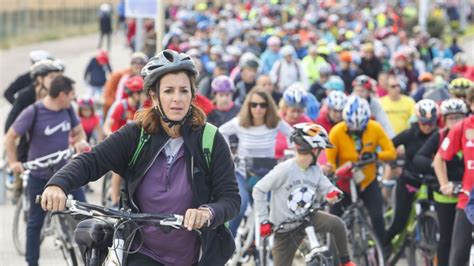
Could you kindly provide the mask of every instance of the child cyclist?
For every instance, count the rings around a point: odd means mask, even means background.
[[[338,199],[342,192],[335,187],[324,174],[316,163],[319,155],[326,148],[331,148],[327,132],[322,126],[312,123],[300,123],[295,125],[290,141],[294,143],[296,151],[296,157],[287,160],[279,164],[258,182],[253,189],[253,195],[256,213],[261,224],[260,233],[262,237],[270,235],[274,227],[288,220],[296,219],[302,212],[293,207],[291,197],[294,192],[302,189],[312,194],[312,199],[320,199],[324,197],[329,203],[335,203]],[[319,211],[311,214],[311,220],[317,233],[324,233],[328,232],[333,234],[342,266],[356,266],[351,260],[348,249],[346,228],[344,222],[338,217],[323,211]],[[275,234],[274,238],[273,255],[274,264],[280,266],[292,265],[293,258],[298,247],[305,236],[304,225],[300,224],[290,224],[288,228],[284,228]],[[270,210],[268,213],[267,198],[267,193],[271,191]]]

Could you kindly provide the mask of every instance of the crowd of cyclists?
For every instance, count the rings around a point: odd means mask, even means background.
[[[453,194],[454,185],[461,182],[464,191],[472,192],[474,179],[474,65],[458,45],[456,35],[447,44],[418,27],[407,28],[402,14],[411,7],[328,1],[289,3],[248,1],[238,7],[227,4],[219,7],[199,2],[192,10],[174,6],[167,8],[165,50],[156,54],[138,51],[131,53],[128,68],[117,70],[110,65],[108,52],[100,49],[85,67],[84,78],[89,87],[87,95],[75,95],[75,82],[64,74],[67,64],[47,51],[38,50],[30,52],[31,68],[15,80],[5,91],[5,97],[12,105],[5,127],[5,147],[8,166],[16,176],[24,170],[21,163],[73,146],[83,155],[54,176],[52,171],[32,170],[28,189],[32,208],[28,218],[26,258],[29,265],[38,265],[41,227],[46,213],[34,200],[44,189],[58,187],[67,192],[113,170],[110,192],[112,205],[117,208],[124,206],[121,188],[132,182],[129,175],[138,173],[124,169],[134,150],[120,150],[120,140],[130,144],[130,134],[141,140],[137,124],[153,136],[158,125],[149,117],[156,115],[168,135],[173,138],[160,146],[166,156],[162,164],[166,177],[155,191],[146,186],[155,184],[147,173],[142,184],[134,184],[137,210],[181,212],[189,229],[202,228],[206,223],[216,230],[229,220],[229,231],[235,236],[250,208],[260,220],[260,235],[264,237],[272,234],[277,225],[299,213],[290,205],[290,194],[303,187],[331,203],[330,213],[320,211],[311,218],[317,232],[329,232],[334,235],[341,265],[354,266],[347,242],[345,225],[339,217],[350,203],[350,191],[348,178],[327,179],[339,169],[362,160],[374,160],[362,168],[361,176],[352,176],[358,184],[358,194],[367,210],[370,223],[382,245],[385,259],[390,259],[392,239],[405,228],[422,178],[429,175],[435,176],[438,183],[434,196],[439,229],[436,265],[467,265],[471,246],[472,214],[467,211],[474,203],[467,193]],[[168,174],[187,175],[177,169],[184,145],[192,139],[185,124],[189,119],[193,126],[202,126],[200,112],[205,114],[207,122],[218,128],[216,144],[226,142],[231,152],[219,152],[223,145],[217,145],[220,157],[227,155],[235,164],[234,180],[228,181],[228,159],[219,158],[220,165],[210,167],[226,176],[203,189],[209,183],[171,188]],[[153,251],[164,246],[152,241],[144,241],[142,257],[132,256],[129,266],[144,263],[183,265],[174,256],[181,256],[189,264],[197,265],[203,251],[203,261],[213,252],[197,248],[167,256],[165,251]],[[296,242],[291,233],[294,227],[275,233],[273,256],[275,265],[291,265],[302,236]],[[179,197],[154,198],[153,203],[167,202],[165,208],[152,207],[145,197],[166,191],[187,194],[195,189],[202,193],[229,192],[210,196],[205,200],[183,197],[176,209],[168,208],[170,199],[180,202]],[[392,205],[394,216],[389,225],[384,218],[386,191],[381,184],[385,180],[396,180]],[[173,106],[173,96],[187,94],[193,103]],[[54,205],[41,204],[46,210],[62,210],[65,202],[54,199]],[[19,179],[11,179],[9,185],[17,199],[21,186]],[[92,175],[74,182],[69,179],[72,173]],[[258,177],[249,174],[255,166],[267,169]],[[192,170],[198,177],[210,169],[199,166]],[[195,243],[197,238],[182,233],[178,238]],[[137,169],[158,171],[158,163]],[[158,153],[155,157],[141,160],[161,163]],[[211,235],[206,235],[203,241],[210,250]],[[193,207],[192,220],[183,206]],[[86,200],[80,189],[75,199]],[[240,205],[233,204],[238,190]],[[147,228],[147,233],[154,234],[156,229]],[[167,241],[173,240],[157,234]]]

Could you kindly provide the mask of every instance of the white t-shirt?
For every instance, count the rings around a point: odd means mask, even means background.
[[[171,139],[167,145],[165,146],[164,151],[167,158],[167,166],[169,169],[169,167],[173,162],[177,154],[184,142],[184,141],[182,137],[179,137],[175,139]]]

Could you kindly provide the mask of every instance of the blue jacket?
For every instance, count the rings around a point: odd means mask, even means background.
[[[95,57],[90,60],[90,61],[85,71],[84,78],[87,83],[93,86],[103,87],[106,82],[106,78],[107,80],[106,74],[112,72],[112,70],[110,65],[108,62],[106,66],[101,66],[97,61]]]

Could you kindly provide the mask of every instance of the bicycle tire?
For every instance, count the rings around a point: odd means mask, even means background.
[[[385,265],[382,246],[380,241],[376,235],[375,231],[371,228],[367,222],[359,218],[354,221],[351,225],[349,232],[349,244],[352,250],[352,257],[357,266],[383,266]]]
[[[272,256],[269,237],[266,237],[261,239],[262,247],[261,249],[257,249],[258,251],[258,259],[259,263],[256,264],[259,266],[266,266],[273,265],[272,260]]]
[[[419,232],[415,241],[415,238],[410,242],[409,249],[407,256],[408,265],[413,266],[417,266],[417,258],[419,254],[423,261],[423,265],[428,266],[437,265],[437,246],[439,239],[439,226],[437,217],[434,212],[429,211],[424,213],[418,220],[417,229],[415,232]]]
[[[82,253],[79,252],[78,245],[74,243],[73,233],[74,229],[70,226],[75,226],[68,221],[73,218],[67,214],[66,217],[62,216],[57,216],[53,218],[59,219],[57,223],[58,227],[56,229],[59,234],[59,239],[61,243],[60,249],[66,262],[68,266],[79,266],[78,258],[82,258]]]
[[[23,202],[20,198],[17,202],[15,209],[14,215],[12,235],[13,237],[14,246],[16,250],[19,255],[24,256],[26,252],[26,234],[27,230],[26,229],[27,215],[25,211],[23,209]],[[19,228],[21,224],[25,225],[24,231]],[[24,236],[24,240],[21,240],[20,233],[21,235],[23,231]]]

